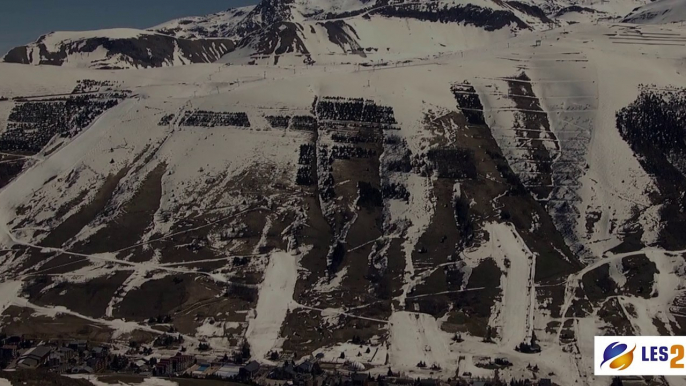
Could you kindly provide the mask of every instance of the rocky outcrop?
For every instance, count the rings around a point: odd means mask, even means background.
[[[227,39],[180,39],[165,35],[140,32],[138,36],[119,37],[115,34],[108,36],[106,30],[99,36],[70,36],[63,39],[61,33],[42,36],[37,42],[12,49],[2,60],[11,63],[42,65],[68,65],[104,69],[141,68],[159,67],[197,63],[206,63],[213,62],[234,49],[234,41]]]

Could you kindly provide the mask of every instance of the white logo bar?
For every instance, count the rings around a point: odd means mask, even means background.
[[[686,376],[686,337],[678,336],[595,336],[594,343],[594,375],[605,376],[645,375],[668,376],[675,375]]]

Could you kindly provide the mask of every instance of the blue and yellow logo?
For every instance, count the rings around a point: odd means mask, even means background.
[[[602,367],[605,363],[611,360],[610,365],[609,363],[610,368],[617,370],[623,370],[627,368],[632,364],[633,360],[633,353],[636,348],[636,346],[632,349],[630,351],[626,352],[628,346],[626,344],[622,344],[618,342],[615,342],[609,345],[608,345],[603,354],[603,361],[600,366]]]

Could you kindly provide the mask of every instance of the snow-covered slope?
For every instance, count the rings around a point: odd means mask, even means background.
[[[70,32],[55,32],[42,36],[35,42],[25,46],[16,47],[7,53],[3,60],[10,63],[41,65],[62,65],[76,67],[88,67],[104,69],[111,68],[141,68],[171,66],[192,63],[206,63],[215,61],[235,47],[230,39],[199,39],[193,40],[177,38],[162,34],[133,29],[110,29],[105,30]]]
[[[657,24],[674,23],[686,21],[686,2],[679,0],[658,0],[643,6],[635,9],[625,17],[623,21],[628,23],[647,24]]]
[[[563,22],[574,23],[587,23],[599,21],[616,21],[622,18],[629,12],[637,7],[647,4],[651,0],[535,0],[540,7],[545,10],[550,17]]]
[[[253,359],[266,364],[316,355],[329,365],[379,376],[392,372],[410,379],[434,377],[471,382],[477,377],[511,380],[551,378],[559,386],[607,386],[609,378],[593,377],[593,335],[686,335],[686,212],[686,145],[683,134],[686,76],[682,70],[686,29],[679,24],[643,25],[583,22],[558,28],[528,3],[491,2],[487,0],[393,3],[270,0],[247,12],[240,23],[227,13],[205,21],[209,31],[225,22],[245,30],[238,49],[218,62],[101,72],[92,67],[0,64],[0,284],[0,328],[9,335],[29,334],[46,342],[58,335],[109,343],[118,352],[128,352],[132,340],[155,350],[154,357],[176,354],[181,336],[186,352],[211,358],[248,350]],[[100,38],[101,32],[48,35],[40,41],[47,53]],[[115,30],[107,33],[117,41],[179,38],[149,31]],[[194,34],[191,24],[175,21],[167,33]],[[631,4],[631,0],[583,4],[610,11],[613,4]],[[682,386],[683,380],[651,378],[655,385]],[[73,52],[65,64],[78,64]]]
[[[436,49],[466,26],[377,15],[345,19],[361,38],[379,45],[376,65],[324,64],[282,66],[203,64],[145,70],[103,71],[89,69],[0,63],[0,117],[0,262],[2,329],[10,334],[32,333],[45,340],[54,330],[80,338],[86,326],[98,326],[102,339],[125,351],[133,338],[148,346],[171,325],[182,336],[189,353],[196,353],[200,339],[210,343],[209,357],[239,350],[244,341],[251,344],[253,359],[272,364],[273,352],[304,358],[321,353],[325,361],[374,374],[399,373],[411,378],[499,377],[503,380],[550,377],[556,385],[607,386],[609,380],[592,376],[593,335],[682,335],[686,332],[684,284],[685,216],[679,208],[685,191],[683,136],[671,122],[652,121],[654,108],[674,108],[659,116],[680,118],[686,94],[686,79],[681,69],[682,51],[673,49],[686,34],[682,26],[574,25],[551,31],[531,31],[483,46],[488,31],[472,26],[475,45],[460,52]],[[396,28],[405,22],[407,45],[435,39],[438,43],[402,54],[400,41],[384,54],[384,39],[368,31]],[[155,355],[173,355],[178,347],[157,343]],[[655,44],[656,35],[673,41]]]

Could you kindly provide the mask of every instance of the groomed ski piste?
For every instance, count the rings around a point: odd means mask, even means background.
[[[645,335],[679,334],[685,321],[675,305],[683,290],[686,250],[667,250],[656,245],[662,226],[658,204],[648,196],[657,184],[617,130],[615,114],[636,100],[643,84],[662,89],[686,87],[683,66],[685,29],[678,25],[599,24],[578,24],[484,43],[470,38],[470,47],[428,55],[389,55],[381,65],[361,66],[322,54],[322,62],[307,66],[286,60],[255,65],[215,63],[141,70],[100,71],[80,68],[0,64],[0,109],[0,131],[21,99],[70,94],[79,80],[112,81],[131,94],[71,138],[54,137],[37,155],[25,155],[23,171],[0,190],[0,308],[3,328],[18,329],[17,324],[64,320],[99,326],[123,352],[129,340],[142,334],[154,338],[164,332],[130,303],[153,299],[153,284],[177,277],[188,290],[177,305],[159,309],[185,322],[179,331],[191,353],[216,357],[237,349],[244,340],[250,343],[252,358],[266,364],[279,364],[270,358],[271,351],[286,352],[303,340],[308,351],[297,350],[296,361],[321,353],[325,361],[375,374],[398,372],[411,378],[464,376],[509,379],[550,378],[557,385],[608,385],[608,378],[593,377],[593,336],[624,332]],[[318,274],[323,269],[308,259],[314,249],[306,237],[293,236],[294,229],[322,226],[308,222],[309,211],[322,197],[304,201],[305,188],[296,185],[301,145],[332,148],[331,125],[313,140],[310,133],[293,127],[275,128],[266,117],[312,115],[316,102],[328,97],[361,98],[393,108],[397,129],[383,131],[383,137],[397,136],[414,155],[423,154],[439,142],[468,144],[471,126],[455,123],[442,133],[427,128],[430,115],[463,114],[469,107],[459,108],[450,85],[466,82],[475,88],[487,128],[505,159],[526,188],[546,193],[530,200],[545,206],[558,230],[561,216],[573,224],[562,235],[567,245],[580,253],[545,250],[572,267],[569,272],[544,275],[546,256],[528,242],[520,226],[503,215],[476,220],[474,241],[449,261],[423,261],[418,250],[441,208],[437,174],[382,172],[381,178],[402,183],[410,194],[407,201],[383,198],[383,234],[367,242],[402,239],[397,249],[390,242],[384,269],[400,263],[385,313],[374,314],[358,292],[346,297],[347,287],[367,273],[354,271],[357,263],[345,260],[335,275]],[[421,310],[418,300],[441,295],[479,293],[496,271],[493,304],[483,322],[490,332],[485,337],[457,321],[457,301],[439,316]],[[628,288],[627,259],[642,256],[656,268],[647,297],[618,289],[593,305],[584,291],[588,275],[605,266],[617,288]],[[72,309],[62,301],[76,288],[96,280],[116,280],[108,299],[93,300],[93,309]],[[527,174],[543,174],[525,156],[539,139],[550,142],[552,189]],[[188,123],[203,112],[246,113],[250,126],[216,124],[201,128]],[[95,204],[101,208],[56,245],[46,242],[52,230]],[[614,250],[625,238],[620,226],[630,222],[641,226],[640,247],[629,251]],[[436,277],[451,267],[459,267],[462,286],[431,292]],[[319,329],[360,331],[366,337],[354,342],[343,331],[337,342],[316,336]],[[350,210],[362,221],[360,194],[348,201],[342,195],[336,211]],[[251,300],[223,296],[226,287],[254,290]],[[614,325],[605,308],[616,303],[627,323]],[[499,197],[492,200],[493,213],[512,212]],[[448,204],[460,199],[462,181],[454,181]],[[114,237],[118,221],[137,234]],[[540,346],[540,352],[522,352],[521,344]],[[531,238],[546,224],[532,220]],[[159,355],[174,355],[176,347],[157,348]],[[522,140],[522,131],[541,131],[541,135]],[[172,381],[146,380],[146,385],[173,385]],[[191,252],[199,240],[210,253]],[[682,378],[665,378],[669,385],[686,384]],[[492,365],[498,357],[510,361],[509,367]],[[534,107],[521,107],[525,98],[538,100]],[[599,215],[591,227],[586,219],[589,211]],[[208,341],[211,352],[200,352],[198,343]],[[669,44],[644,37],[671,36]],[[527,84],[526,93],[516,94],[517,84]],[[348,173],[334,162],[331,173]],[[361,266],[375,265],[373,252]],[[241,257],[250,257],[246,266],[234,262]],[[352,219],[347,236],[358,231]],[[175,114],[168,123],[159,124],[167,114]],[[546,122],[532,120],[537,114],[546,116]],[[141,225],[129,217],[150,219]],[[307,320],[306,330],[293,319]],[[38,278],[48,281],[34,290]],[[359,245],[345,245],[349,253]]]

